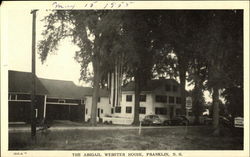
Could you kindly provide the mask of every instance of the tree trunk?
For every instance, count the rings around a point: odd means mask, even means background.
[[[182,115],[185,115],[186,113],[186,107],[185,109],[186,103],[186,92],[185,88],[186,84],[186,78],[187,64],[185,60],[183,59],[181,58],[183,57],[178,57],[179,71],[180,80],[181,100],[181,111]]]
[[[194,124],[198,124],[200,123],[199,118],[199,117],[201,113],[201,108],[202,102],[201,100],[203,96],[202,95],[201,87],[200,82],[202,81],[198,80],[195,80],[195,84],[193,96],[193,110],[192,110],[195,117],[194,122]]]
[[[95,63],[93,60],[93,69],[94,73],[93,88],[92,104],[91,112],[91,116],[90,123],[92,126],[96,126],[96,121],[97,109],[97,105],[99,94],[99,87],[100,77],[99,62],[95,61]]]
[[[139,103],[140,95],[140,80],[139,82],[140,78],[140,74],[139,76],[138,71],[135,76],[135,95],[134,110],[134,120],[132,124],[135,125],[139,125],[140,121],[139,120],[139,115],[140,101]]]
[[[215,136],[219,135],[220,132],[219,127],[219,91],[218,87],[214,87],[213,90],[213,97],[212,95],[213,101],[213,126],[214,130],[213,135],[217,135]]]

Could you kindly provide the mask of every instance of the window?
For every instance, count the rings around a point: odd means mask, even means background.
[[[9,96],[9,100],[17,100],[17,95],[15,94],[10,94]]]
[[[176,115],[181,115],[181,109],[176,109]]]
[[[155,108],[155,114],[166,115],[167,115],[167,109],[165,108]]]
[[[58,100],[56,99],[51,98],[47,98],[46,102],[58,102]]]
[[[169,96],[169,103],[174,103],[175,98],[173,96]]]
[[[19,94],[18,97],[19,100],[31,100],[31,96],[28,94]]]
[[[103,113],[103,109],[101,109],[101,115]]]
[[[193,113],[192,112],[188,112],[188,116],[193,116]]]
[[[140,102],[146,102],[146,95],[140,95]]]
[[[146,107],[140,107],[139,110],[139,114],[146,114]]]
[[[119,106],[115,107],[115,113],[121,113],[121,108],[122,107]]]
[[[114,112],[114,108],[111,108],[111,114],[115,113]]]
[[[81,104],[85,104],[85,103],[84,99],[81,99]]]
[[[167,96],[160,95],[156,95],[155,100],[157,102],[164,102],[162,103],[167,102]]]
[[[86,107],[86,114],[88,114],[88,109]]]
[[[126,107],[126,113],[132,113],[132,107]]]
[[[167,91],[171,91],[171,86],[168,84],[165,85],[165,90]]]
[[[132,102],[132,95],[126,95],[126,101],[128,102]]]
[[[174,85],[173,86],[173,92],[177,92],[178,90],[178,86]]]
[[[58,103],[64,103],[67,102],[63,99],[58,99]]]
[[[101,97],[98,97],[98,102],[102,101],[101,100]]]
[[[176,97],[176,104],[181,104],[181,97]]]

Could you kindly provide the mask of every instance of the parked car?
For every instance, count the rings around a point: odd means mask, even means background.
[[[205,125],[212,125],[212,118],[208,116],[203,116],[204,121],[203,119]]]
[[[219,122],[221,126],[228,127],[233,127],[234,125],[232,121],[231,119],[230,121],[230,118],[223,116],[219,116]],[[213,121],[214,120],[210,117],[206,116],[204,116],[204,124],[207,125],[212,125]]]
[[[158,125],[163,125],[163,121],[160,119],[158,115],[146,115],[142,121],[141,124],[145,126]]]
[[[189,123],[189,121],[186,116],[177,116],[173,118],[170,120],[170,125],[188,125]]]

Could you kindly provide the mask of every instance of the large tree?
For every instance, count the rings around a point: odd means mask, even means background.
[[[57,10],[48,15],[44,20],[46,24],[43,33],[44,38],[39,44],[38,48],[40,53],[40,57],[42,61],[46,60],[48,53],[50,53],[57,50],[58,45],[61,40],[67,37],[71,38],[73,43],[79,47],[79,51],[76,52],[76,59],[81,65],[81,78],[87,79],[88,75],[88,68],[89,64],[92,64],[93,70],[93,93],[92,102],[91,117],[90,121],[92,125],[96,125],[96,115],[98,95],[101,81],[107,76],[107,73],[115,67],[116,61],[124,53],[130,50],[132,44],[129,44],[131,40],[127,38],[128,36],[124,35],[123,31],[121,27],[121,20],[123,15],[123,11],[119,11],[113,12],[114,11],[96,10],[87,11],[75,10]]]
[[[213,93],[212,97],[213,99],[213,120],[214,134],[217,135],[220,133],[219,124],[219,99],[221,90],[232,86],[233,82],[235,82],[234,78],[230,76],[237,71],[240,71],[244,68],[240,66],[236,68],[231,68],[235,65],[229,64],[232,56],[237,57],[237,53],[242,54],[242,50],[241,46],[242,42],[242,11],[228,10],[226,11],[210,11],[203,17],[206,18],[207,25],[206,29],[200,39],[201,39],[200,43],[208,63],[208,71],[207,86]]]
[[[193,44],[195,44],[193,41],[194,36],[196,32],[198,18],[197,13],[199,12],[194,11],[182,10],[184,11],[179,11],[175,10],[177,11],[169,11],[165,14],[163,15],[162,26],[162,30],[164,37],[163,41],[171,46],[173,50],[177,57],[177,66],[178,74],[180,82],[181,94],[181,108],[182,114],[185,114],[186,108],[185,110],[186,96],[186,88],[185,90],[186,84],[187,75],[189,65],[193,57],[192,54],[193,49]]]
[[[133,51],[127,54],[128,62],[125,66],[126,70],[127,77],[134,77],[135,86],[134,90],[135,94],[134,111],[134,119],[133,124],[138,126],[139,122],[139,114],[140,102],[139,102],[141,90],[143,85],[146,85],[148,80],[152,77],[152,72],[154,56],[154,51],[156,39],[155,35],[156,33],[158,23],[158,17],[157,19],[158,11],[127,11],[124,21],[124,30],[130,37],[133,43]]]

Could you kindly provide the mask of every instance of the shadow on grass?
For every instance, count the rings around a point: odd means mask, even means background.
[[[243,150],[243,134],[239,134],[239,130],[233,130],[222,129],[222,136],[215,137],[211,135],[212,131],[211,127],[192,127],[188,128],[186,136],[184,127],[174,127],[176,128],[142,129],[140,137],[138,134],[138,130],[80,130],[54,131],[49,130],[37,133],[37,140],[33,144],[30,140],[30,133],[9,133],[9,149],[12,150]]]

